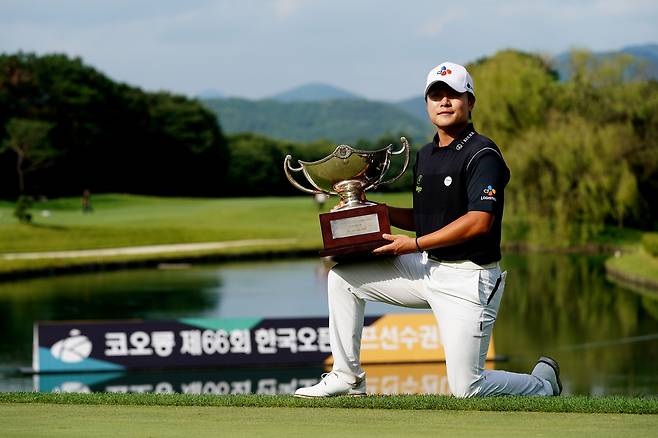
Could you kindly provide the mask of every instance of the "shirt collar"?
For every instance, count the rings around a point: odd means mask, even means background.
[[[450,144],[444,147],[439,146],[439,142],[438,133],[434,135],[433,140],[434,146],[432,149],[432,153],[444,148],[449,148],[457,151],[461,150],[465,142],[469,140],[475,133],[474,127],[472,123],[468,123],[466,127],[455,138]]]

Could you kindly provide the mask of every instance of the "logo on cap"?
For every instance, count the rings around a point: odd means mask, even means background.
[[[446,68],[446,66],[442,66],[440,70],[436,73],[444,76],[447,74],[452,74],[452,72],[451,70]]]

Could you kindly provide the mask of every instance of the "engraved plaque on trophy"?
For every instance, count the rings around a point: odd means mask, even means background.
[[[289,154],[284,161],[284,172],[292,185],[306,193],[336,195],[340,196],[340,202],[328,213],[320,214],[320,223],[324,245],[324,249],[320,252],[320,256],[346,256],[371,252],[375,248],[389,243],[380,236],[391,231],[387,208],[385,204],[376,204],[366,200],[365,191],[396,180],[408,169],[410,150],[408,141],[402,136],[400,150],[392,152],[393,145],[374,151],[356,150],[347,145],[340,145],[328,156],[318,161],[308,162],[298,160],[299,166],[294,168],[291,163],[292,158]],[[404,154],[404,163],[401,172],[396,176],[386,181],[382,181],[390,165],[391,156]],[[302,172],[312,189],[303,186],[294,179],[291,172]]]

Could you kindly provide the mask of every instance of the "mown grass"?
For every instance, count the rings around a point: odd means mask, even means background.
[[[83,214],[79,198],[66,198],[37,202],[32,210],[34,221],[32,225],[19,224],[12,215],[14,204],[0,200],[0,253],[37,252],[96,249],[181,243],[216,242],[257,239],[293,239],[286,245],[268,244],[188,252],[167,252],[145,255],[125,255],[27,260],[0,260],[0,276],[9,276],[32,272],[39,273],[51,270],[75,270],[84,266],[103,265],[124,266],[158,262],[251,256],[286,253],[309,254],[322,247],[317,207],[310,197],[273,197],[206,199],[202,198],[169,198],[116,194],[106,194],[93,196],[93,214]],[[639,248],[641,235],[639,231],[620,228],[607,228],[591,244],[597,248],[623,248],[625,252],[634,252]],[[410,193],[368,193],[369,199],[395,206],[410,207],[412,202]],[[512,241],[517,225],[513,218],[506,218],[503,242],[521,248],[535,248],[528,242]],[[615,269],[623,271],[643,265],[630,260],[622,266],[614,259]],[[337,201],[332,197],[325,206],[325,212]],[[658,275],[653,268],[648,275],[658,281]]]
[[[301,198],[211,199],[160,198],[126,195],[98,195],[94,200],[94,213],[82,214],[78,199],[68,198],[35,204],[33,225],[18,224],[10,215],[11,208],[0,208],[0,253],[103,248],[179,243],[238,240],[260,238],[278,238],[319,239],[318,233],[312,233],[317,226],[317,215],[311,200]],[[47,210],[50,215],[46,217],[41,214]]]
[[[277,197],[212,199],[162,198],[128,195],[98,195],[93,199],[94,213],[82,214],[78,198],[66,198],[36,203],[33,210],[35,218],[32,225],[18,224],[12,216],[12,204],[5,202],[0,204],[0,253],[49,251],[165,244],[256,239],[270,239],[293,238],[305,245],[312,243],[319,247],[321,243],[317,207],[309,197]],[[372,194],[372,199],[397,205],[410,205],[411,199],[409,194]],[[326,205],[325,212],[335,200],[331,199]],[[50,216],[42,216],[45,210]]]
[[[631,436],[636,437],[653,437],[658,426],[658,416],[652,415],[521,412],[447,411],[372,409],[259,408],[191,406],[137,406],[30,404],[0,404],[0,428],[4,436],[93,437],[132,437],[136,436],[163,437],[193,436],[197,438],[222,436],[235,437],[387,437],[413,436],[418,437],[472,437],[476,436],[497,437],[559,436],[563,438],[588,436],[605,437]]]
[[[254,395],[230,395],[222,396],[178,394],[128,394],[106,393],[83,394],[65,393],[0,393],[0,403],[32,403],[105,405],[165,406],[267,407],[272,408],[335,408],[370,409],[435,410],[519,411],[540,412],[658,414],[658,398],[649,397],[645,398],[612,396],[600,397],[578,396],[552,397],[497,397],[462,399],[438,395],[409,395],[353,397],[338,397],[318,399],[302,399],[289,396]]]
[[[658,258],[651,255],[642,249],[631,252],[620,254],[610,258],[605,263],[606,269],[613,279],[618,280],[623,283],[655,290],[658,286]]]
[[[48,258],[25,260],[0,260],[0,275],[9,276],[14,273],[26,274],[47,272],[51,270],[69,270],[76,271],[84,267],[99,266],[106,268],[127,268],[133,266],[153,266],[159,263],[172,263],[221,260],[252,258],[279,257],[289,255],[317,255],[318,244],[311,241],[297,241],[293,245],[285,244],[273,244],[263,245],[253,244],[236,247],[181,252],[163,252],[155,254],[143,254],[64,258]]]
[[[305,253],[320,249],[322,244],[317,207],[311,197],[276,197],[211,199],[163,198],[128,195],[109,194],[94,196],[93,201],[94,213],[82,214],[79,198],[65,198],[36,203],[33,209],[34,223],[30,225],[20,224],[12,217],[13,203],[0,202],[0,254],[9,253],[96,249],[180,243],[213,242],[258,239],[293,239],[292,243],[284,245],[268,244],[180,253],[176,252],[165,252],[153,255],[128,255],[29,260],[0,260],[0,274],[75,268],[81,266],[101,264],[105,265],[159,261],[192,260],[217,256],[263,255],[286,252]],[[409,206],[411,202],[410,194],[371,194],[370,199],[400,206]],[[336,202],[332,199],[325,206],[325,212]]]

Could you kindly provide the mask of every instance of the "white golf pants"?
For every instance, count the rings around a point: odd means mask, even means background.
[[[348,383],[354,383],[366,375],[360,365],[360,347],[364,319],[365,301],[377,301],[410,308],[431,308],[437,320],[445,352],[448,383],[453,395],[460,397],[503,395],[552,395],[550,382],[531,375],[484,369],[487,351],[504,288],[506,272],[501,272],[498,262],[482,267],[470,261],[456,262],[439,262],[428,259],[424,252],[394,257],[386,257],[362,263],[339,264],[330,271],[328,279],[329,325],[331,347],[334,361],[333,370]]]

